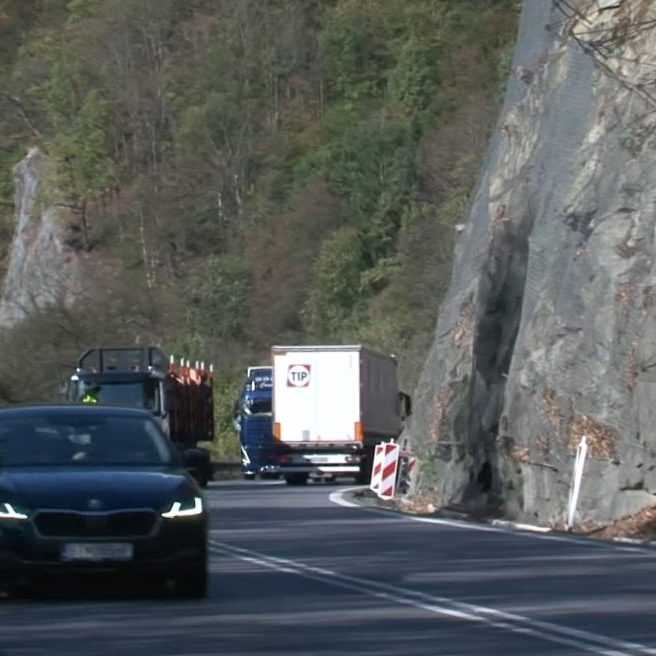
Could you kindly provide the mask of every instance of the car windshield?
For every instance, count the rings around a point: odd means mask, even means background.
[[[99,466],[116,465],[139,466],[159,466],[171,463],[173,458],[167,440],[153,420],[147,418],[118,416],[46,416],[39,414],[39,416],[0,418],[0,467],[27,466]]]

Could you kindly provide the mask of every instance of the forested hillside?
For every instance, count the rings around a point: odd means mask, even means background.
[[[233,402],[235,384],[247,364],[266,359],[271,343],[362,342],[399,356],[404,386],[412,389],[432,338],[438,307],[449,279],[456,224],[463,218],[497,112],[515,38],[518,3],[513,0],[0,0],[0,247],[5,257],[14,229],[12,168],[35,144],[48,155],[49,167],[41,202],[69,207],[74,247],[82,254],[90,275],[74,307],[38,307],[24,324],[1,335],[0,394],[5,401],[47,397],[80,349],[97,342],[158,342],[170,351],[212,358],[217,363],[224,410]],[[18,360],[30,357],[36,364],[18,373]]]

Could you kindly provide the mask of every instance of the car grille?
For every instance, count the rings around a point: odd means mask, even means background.
[[[124,511],[108,513],[86,513],[51,511],[39,512],[34,521],[36,528],[41,535],[48,537],[104,538],[111,537],[143,537],[151,534],[154,530],[157,519],[156,513],[149,511]]]

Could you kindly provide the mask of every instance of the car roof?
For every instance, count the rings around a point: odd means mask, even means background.
[[[87,415],[142,418],[152,418],[152,413],[144,409],[131,408],[98,404],[91,404],[59,403],[61,404],[53,403],[49,404],[24,404],[2,407],[0,409],[0,418],[17,417],[62,416],[82,416]]]

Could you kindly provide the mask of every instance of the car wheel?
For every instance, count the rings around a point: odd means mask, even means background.
[[[308,482],[309,475],[305,473],[300,473],[298,474],[289,474],[285,475],[285,480],[288,485],[304,485]]]
[[[244,472],[243,475],[244,480],[255,480],[256,476],[257,475],[253,472]]]
[[[208,593],[208,580],[209,578],[206,561],[202,561],[187,569],[176,578],[175,585],[177,596],[189,599],[203,599],[207,597]]]

